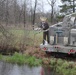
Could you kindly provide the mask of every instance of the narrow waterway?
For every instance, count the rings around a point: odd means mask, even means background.
[[[30,67],[26,65],[20,66],[19,67],[16,63],[16,65],[3,62],[0,62],[0,75],[56,75],[54,72],[49,69],[41,67],[42,66],[36,67]]]

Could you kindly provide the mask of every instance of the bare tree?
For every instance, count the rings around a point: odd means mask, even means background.
[[[6,27],[8,25],[8,21],[9,15],[8,8],[9,10],[8,6],[8,2],[9,4],[8,0],[6,0],[6,20],[5,18],[6,22]]]
[[[42,15],[43,17],[45,12],[44,7],[44,0],[39,0],[41,1],[37,1],[39,2],[38,5],[37,11],[40,13],[40,17]]]
[[[3,21],[4,25],[5,23],[7,27],[8,23],[9,25],[14,26],[15,25],[16,27],[18,23],[19,24],[23,23],[24,28],[26,24],[26,23],[30,23],[30,21],[33,25],[34,27],[35,22],[39,22],[39,17],[42,15],[47,15],[47,13],[45,13],[44,5],[44,1],[42,0],[19,0],[21,2],[18,2],[18,0],[4,0],[0,0],[0,19],[1,23]],[[52,8],[51,17],[51,22],[53,19],[53,14],[54,16],[53,12],[54,14],[54,8],[55,0],[47,0],[51,7],[49,8]],[[34,1],[36,2],[33,2]]]
[[[34,26],[35,22],[36,12],[37,4],[37,0],[35,0],[34,12],[33,15],[33,22],[32,22]],[[33,28],[34,30],[34,27]]]
[[[13,2],[14,6],[14,20],[15,24],[14,22],[15,26],[17,22],[16,21],[17,17],[16,19],[17,13],[16,15],[17,9],[17,0],[14,0],[14,4]]]
[[[44,1],[42,0],[42,12],[44,16]]]
[[[56,0],[47,0],[48,3],[51,7],[51,21],[53,24],[54,14],[54,6],[56,2]]]
[[[33,9],[32,4],[32,0],[30,0],[30,19],[32,24],[32,22],[33,16],[32,18],[33,14]]]
[[[4,1],[0,1],[0,23],[3,19],[4,11]]]
[[[26,20],[26,0],[24,2],[24,26],[25,28]]]

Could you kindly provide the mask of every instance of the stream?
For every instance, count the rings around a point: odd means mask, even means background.
[[[44,68],[40,66],[38,67],[30,67],[27,65],[20,66],[16,64],[15,65],[10,63],[7,63],[0,61],[0,75],[58,75],[56,74],[52,71],[50,71],[52,70],[48,68]]]

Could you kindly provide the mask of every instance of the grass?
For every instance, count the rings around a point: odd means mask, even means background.
[[[30,31],[25,30],[21,29],[9,29],[9,32],[13,34],[12,38],[13,36],[13,41],[11,38],[9,43],[9,39],[8,41],[0,32],[0,35],[2,35],[2,39],[1,37],[0,42],[1,40],[0,44],[2,47],[2,51],[4,48],[4,44],[5,46],[5,47],[10,46],[14,49],[14,48],[18,50],[23,50],[24,48],[22,47],[27,45],[32,46],[36,46],[37,44],[37,46],[41,43],[42,37],[42,33],[40,33],[37,31],[30,30]],[[26,55],[28,56],[16,53],[12,56],[6,57],[3,56],[3,58],[0,56],[1,59],[8,62],[12,63],[16,63],[21,65],[22,64],[27,64],[31,66],[33,65],[34,66],[40,65],[42,61],[40,60],[42,59],[38,59],[33,56],[30,56]],[[8,48],[9,50],[9,47]]]
[[[32,67],[33,66],[38,66],[42,65],[42,60],[37,58],[33,56],[20,54],[21,53],[16,53],[12,56],[6,56],[0,55],[0,60],[10,63],[14,64],[23,65],[25,64]]]
[[[21,65],[26,64],[30,66],[37,66],[41,65],[42,62],[41,59],[37,59],[36,57],[27,55],[23,55],[18,53],[15,53],[13,56],[9,57],[8,57],[4,60],[10,63],[17,64]]]
[[[35,31],[31,30],[30,31],[24,30],[19,29],[19,30],[14,29],[9,31],[14,34],[15,37],[16,35],[15,41],[16,39],[15,43],[16,42],[24,41],[25,39],[26,44],[31,45],[36,44],[34,45],[39,45],[42,41],[42,32],[39,33],[39,31]]]
[[[2,58],[3,58],[1,54],[0,55],[0,60],[2,60]]]
[[[7,52],[10,52],[10,48],[12,51],[12,49],[16,49],[17,51],[21,51],[21,50],[25,51],[26,50],[26,46],[28,46],[35,47],[36,45],[36,47],[40,45],[42,42],[42,31],[40,34],[39,31],[30,30],[29,32],[29,30],[17,29],[9,29],[9,32],[13,34],[13,36],[11,35],[12,38],[9,37],[8,39],[4,37],[0,32],[0,34],[1,38],[0,36],[0,42],[1,50],[5,50],[4,49],[9,50]],[[6,49],[6,48],[7,48],[8,49]],[[7,53],[7,54],[8,54],[9,53]]]
[[[18,29],[9,29],[9,32],[13,34],[15,37],[15,41],[18,40],[18,42],[21,38],[22,40],[24,36],[24,38],[27,37],[33,40],[34,39],[39,41],[39,43],[42,39],[42,32],[32,30],[28,30]],[[0,33],[0,37],[2,34],[3,33]]]

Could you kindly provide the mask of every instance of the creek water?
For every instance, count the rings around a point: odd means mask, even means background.
[[[3,62],[0,61],[0,75],[56,75],[54,72],[47,68],[44,68],[40,66],[38,67],[30,67],[26,65],[20,66],[16,64],[14,65],[15,64],[11,64]]]

